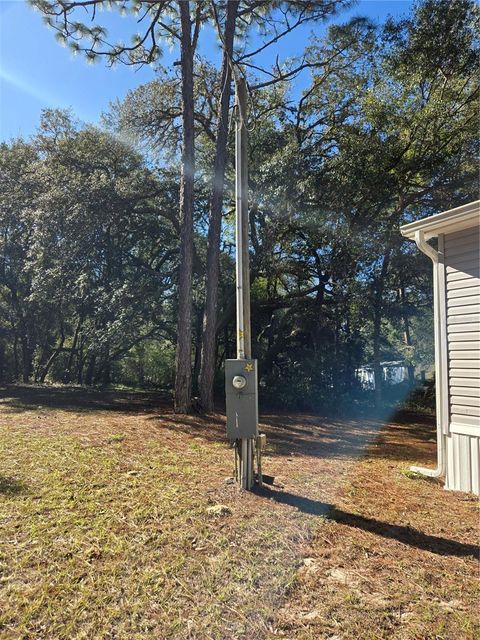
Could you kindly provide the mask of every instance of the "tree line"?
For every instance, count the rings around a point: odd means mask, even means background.
[[[289,405],[326,409],[351,400],[359,390],[354,369],[371,361],[379,380],[382,360],[402,358],[413,365],[432,361],[430,265],[398,233],[402,223],[476,198],[478,71],[478,7],[468,0],[423,0],[407,17],[377,26],[362,18],[333,24],[322,37],[313,37],[295,59],[266,66],[264,55],[303,24],[314,25],[342,9],[346,2],[110,2],[114,8],[131,9],[144,18],[145,30],[130,46],[112,43],[96,20],[85,25],[74,19],[79,8],[94,11],[96,3],[33,0],[65,42],[89,58],[134,64],[156,63],[158,76],[111,106],[100,127],[78,123],[71,113],[46,109],[35,136],[1,145],[0,223],[2,242],[0,274],[0,374],[3,380],[50,381],[85,384],[153,384],[174,389],[176,410],[189,412],[195,395],[205,410],[212,410],[215,390],[222,387],[222,360],[234,354],[234,226],[232,92],[235,74],[242,73],[249,83],[250,121],[249,166],[253,352],[259,358],[262,397]],[[200,54],[202,26],[216,33],[223,49],[218,68]],[[161,42],[179,48],[179,65],[161,68]],[[301,93],[296,86],[298,77],[308,82]],[[381,402],[382,386],[376,385],[376,402]]]

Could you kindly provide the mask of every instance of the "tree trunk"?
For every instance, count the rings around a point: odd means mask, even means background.
[[[201,351],[201,344],[202,322],[202,311],[200,308],[196,314],[195,312],[194,326],[195,324],[195,331],[193,340],[194,344],[193,371],[193,377],[192,390],[193,394],[198,394],[198,386],[200,365]]]
[[[33,374],[33,380],[35,383],[39,382],[43,382],[42,377],[41,371],[45,364],[50,359],[51,355],[47,357],[47,353],[49,348],[50,337],[48,329],[45,332],[45,336],[44,343],[42,348],[40,357],[37,358],[37,362]]]
[[[179,2],[181,22],[181,50],[183,126],[182,165],[180,192],[180,259],[178,281],[178,313],[176,359],[175,395],[174,400],[176,413],[188,413],[191,407],[191,387],[192,309],[192,275],[193,253],[193,210],[195,158],[194,145],[193,53],[191,31],[190,4],[189,0]]]
[[[80,315],[75,329],[74,336],[71,349],[68,360],[65,370],[63,374],[63,383],[70,383],[72,380],[72,369],[74,357],[77,351],[77,344],[81,326],[84,318]]]
[[[402,317],[404,329],[404,344],[408,347],[412,346],[410,326],[407,308],[407,302],[405,288],[402,286],[400,290],[401,303],[401,307]]]
[[[33,349],[30,343],[30,340],[28,335],[23,336],[21,341],[22,347],[22,379],[24,383],[29,383],[33,369]]]
[[[403,283],[399,291],[400,295],[401,305],[402,318],[404,329],[404,343],[406,347],[411,347],[412,343],[407,303],[407,296],[405,288]],[[415,369],[409,358],[407,363],[408,377],[410,383],[413,383],[415,380]]]
[[[60,322],[60,334],[59,343],[57,347],[52,352],[44,365],[41,374],[40,371],[41,367],[40,362],[37,368],[37,371],[35,375],[35,382],[39,381],[43,384],[53,364],[60,354],[62,352],[65,341],[65,333],[63,321],[62,319]],[[44,348],[44,353],[46,350],[46,345]],[[43,361],[43,354],[42,359]]]
[[[47,376],[53,364],[62,351],[63,349],[64,338],[62,338],[58,347],[53,351],[44,367],[42,372],[37,381],[44,383]]]
[[[385,283],[385,278],[388,271],[391,251],[390,247],[385,253],[383,257],[383,261],[381,271],[376,280],[375,284],[373,312],[373,364],[375,388],[374,391],[374,400],[376,408],[381,408],[383,397],[383,373],[381,365],[381,351],[380,347],[381,331],[381,326],[383,311],[383,295]]]
[[[111,383],[111,363],[109,359],[108,359],[104,366],[102,373],[102,385],[105,386],[109,386]]]
[[[14,341],[13,346],[14,368],[14,381],[17,382],[19,378],[19,366],[18,347],[18,343],[19,339],[17,334],[15,333]]]
[[[375,299],[373,325],[373,360],[374,382],[374,402],[376,409],[381,406],[383,395],[383,373],[381,365],[380,340],[382,315],[381,310],[381,304],[378,303],[377,296]]]
[[[145,344],[142,340],[137,346],[136,350],[138,358],[138,383],[140,387],[145,387]]]
[[[83,371],[85,363],[84,348],[84,344],[85,342],[83,338],[80,340],[80,344],[77,359],[77,383],[81,385],[83,382]]]
[[[5,351],[6,351],[4,342],[0,342],[0,383],[4,383],[5,373]]]
[[[94,373],[95,369],[96,357],[95,355],[91,355],[89,360],[85,377],[85,383],[87,386],[91,386],[93,382]]]
[[[200,372],[198,385],[201,405],[205,411],[212,411],[214,404],[214,389],[216,330],[219,276],[219,266],[220,244],[225,172],[227,159],[228,123],[232,76],[230,62],[233,51],[233,45],[237,12],[239,1],[232,1],[227,3],[227,9],[224,38],[224,47],[221,77],[221,89],[220,108],[216,141],[210,212],[210,221],[208,235],[206,275],[206,295],[203,322]]]

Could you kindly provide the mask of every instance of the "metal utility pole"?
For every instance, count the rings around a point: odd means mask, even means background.
[[[245,79],[241,77],[236,80],[236,126],[235,130],[236,176],[236,290],[237,326],[237,359],[251,359],[251,328],[250,305],[249,237],[248,232],[248,169],[247,94]],[[253,438],[242,438],[237,443],[237,450],[240,486],[245,489],[251,489],[254,483],[253,470],[253,450],[254,442]]]
[[[236,116],[235,139],[235,163],[236,173],[235,180],[236,202],[236,313],[237,335],[237,359],[251,359],[251,334],[250,301],[249,243],[248,234],[248,175],[247,118],[247,91],[244,78],[240,77],[236,81]]]
[[[251,346],[250,295],[250,285],[248,235],[249,226],[248,215],[248,167],[247,144],[247,89],[244,77],[236,77],[236,100],[235,157],[236,177],[235,181],[236,195],[236,314],[237,336],[237,360],[227,360],[225,365],[226,379],[227,436],[235,445],[236,478],[242,488],[248,490],[252,489],[255,481],[254,468],[255,453],[257,460],[258,482],[262,482],[261,469],[261,441],[258,434],[258,410],[257,365],[256,360],[252,360]]]

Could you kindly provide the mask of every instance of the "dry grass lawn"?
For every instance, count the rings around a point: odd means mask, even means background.
[[[351,638],[448,639],[476,638],[480,632],[476,605],[478,522],[477,503],[469,496],[443,491],[439,484],[403,475],[411,462],[434,463],[434,423],[409,416],[384,426],[373,421],[324,420],[313,416],[263,416],[270,443],[265,460],[265,472],[276,476],[276,485],[253,494],[241,493],[224,479],[232,475],[232,456],[225,443],[222,416],[183,419],[172,414],[166,399],[154,394],[12,387],[0,393],[0,638],[7,640],[180,639],[231,640]],[[225,505],[221,516],[208,515],[208,506]]]
[[[299,573],[299,580],[293,596],[284,606],[277,620],[277,632],[273,637],[308,640],[351,638],[369,640],[392,638],[404,640],[463,640],[480,638],[479,579],[479,505],[474,496],[444,491],[440,484],[409,474],[407,464],[415,461],[435,465],[430,437],[422,444],[415,440],[419,433],[432,434],[427,425],[417,424],[415,435],[410,424],[392,422],[381,433],[378,441],[355,466],[353,473],[337,494],[328,518],[321,522]]]

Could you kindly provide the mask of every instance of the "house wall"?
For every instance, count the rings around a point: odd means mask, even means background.
[[[479,225],[453,233],[444,235],[444,253],[446,296],[447,345],[448,351],[448,426],[446,438],[447,469],[446,480],[446,489],[480,492],[480,244],[480,230]]]

